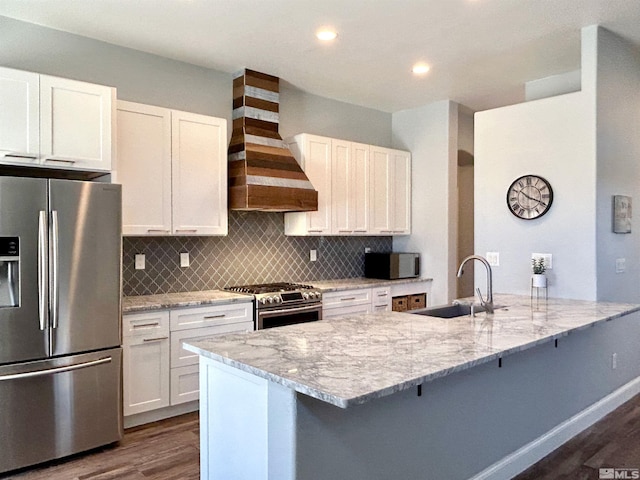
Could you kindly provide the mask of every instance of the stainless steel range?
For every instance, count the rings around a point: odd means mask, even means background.
[[[290,283],[273,283],[271,284],[262,284],[226,287],[225,290],[254,295],[255,301],[255,329],[262,329],[322,320],[322,295],[320,291],[312,286]]]

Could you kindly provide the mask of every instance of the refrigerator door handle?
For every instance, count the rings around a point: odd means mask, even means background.
[[[54,329],[58,327],[59,307],[59,254],[58,241],[59,237],[58,218],[58,213],[56,210],[52,210],[51,215],[51,234],[50,251],[51,273],[50,279],[51,281],[50,289],[51,299],[51,322]]]
[[[0,376],[0,381],[4,381],[37,377],[56,374],[104,364],[111,363],[112,357],[110,356],[99,359],[72,365],[28,372],[3,375]]]
[[[38,282],[38,298],[39,320],[40,330],[44,330],[48,321],[48,292],[47,251],[47,211],[39,211],[38,228],[38,254],[37,258]]]

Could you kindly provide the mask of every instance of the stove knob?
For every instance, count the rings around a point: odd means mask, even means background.
[[[305,292],[301,294],[303,295],[302,296],[304,300],[310,299],[309,298],[309,294]]]
[[[268,297],[268,302],[269,304],[273,304],[274,302],[274,298],[275,297],[272,296]]]
[[[281,301],[281,297],[279,296],[275,296],[274,299],[275,303],[280,303]]]
[[[267,298],[265,297],[263,297],[260,301],[261,304],[266,305],[267,301]]]

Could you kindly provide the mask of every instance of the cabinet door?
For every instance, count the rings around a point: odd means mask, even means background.
[[[112,133],[112,110],[115,106],[115,89],[109,87],[66,79],[40,75],[40,152],[43,157],[43,162],[49,166],[107,171],[111,171]]]
[[[124,401],[123,410],[124,415],[130,415],[168,406],[170,402],[170,345],[168,331],[168,311],[147,314],[125,315],[123,319],[125,326],[123,340],[123,397]],[[140,326],[137,330],[135,325]]]
[[[122,184],[123,235],[165,235],[171,233],[171,112],[167,109],[128,102],[118,101],[117,114],[117,147],[118,157],[116,171],[117,182]]]
[[[393,173],[390,160],[391,156],[389,149],[372,146],[370,150],[370,187],[371,211],[370,215],[371,227],[371,232],[375,234],[392,234],[392,214],[391,205],[393,180],[391,177]]]
[[[354,197],[353,192],[355,175],[350,141],[332,140],[331,181],[331,205],[332,209],[331,216],[332,226],[331,230],[333,234],[348,234],[353,232],[354,216],[355,212]]]
[[[191,113],[172,111],[172,166],[173,232],[179,235],[226,235],[228,231],[227,204],[226,120]]]
[[[351,203],[353,207],[352,216],[352,228],[354,234],[366,234],[369,232],[370,198],[370,149],[369,145],[353,143],[351,145],[351,157],[353,166],[350,181],[350,189]]]
[[[392,151],[391,155],[393,175],[393,188],[392,209],[393,217],[392,230],[394,234],[410,234],[411,228],[410,220],[411,218],[411,167],[410,156],[408,152],[396,151]]]
[[[331,189],[331,138],[309,135],[303,135],[303,168],[309,179],[318,193],[318,211],[304,213],[307,217],[307,232],[313,234],[328,234],[331,230],[331,204],[332,200]]]
[[[33,164],[39,162],[39,74],[24,72],[0,67],[0,159],[12,163],[20,163]]]
[[[199,400],[199,364],[175,368],[171,368],[171,406],[187,402]]]

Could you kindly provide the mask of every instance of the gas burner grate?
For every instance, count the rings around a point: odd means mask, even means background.
[[[313,286],[293,283],[288,283],[276,283],[264,284],[246,285],[225,287],[225,290],[242,293],[257,294],[283,292],[289,292],[299,290],[306,290],[313,289]]]

